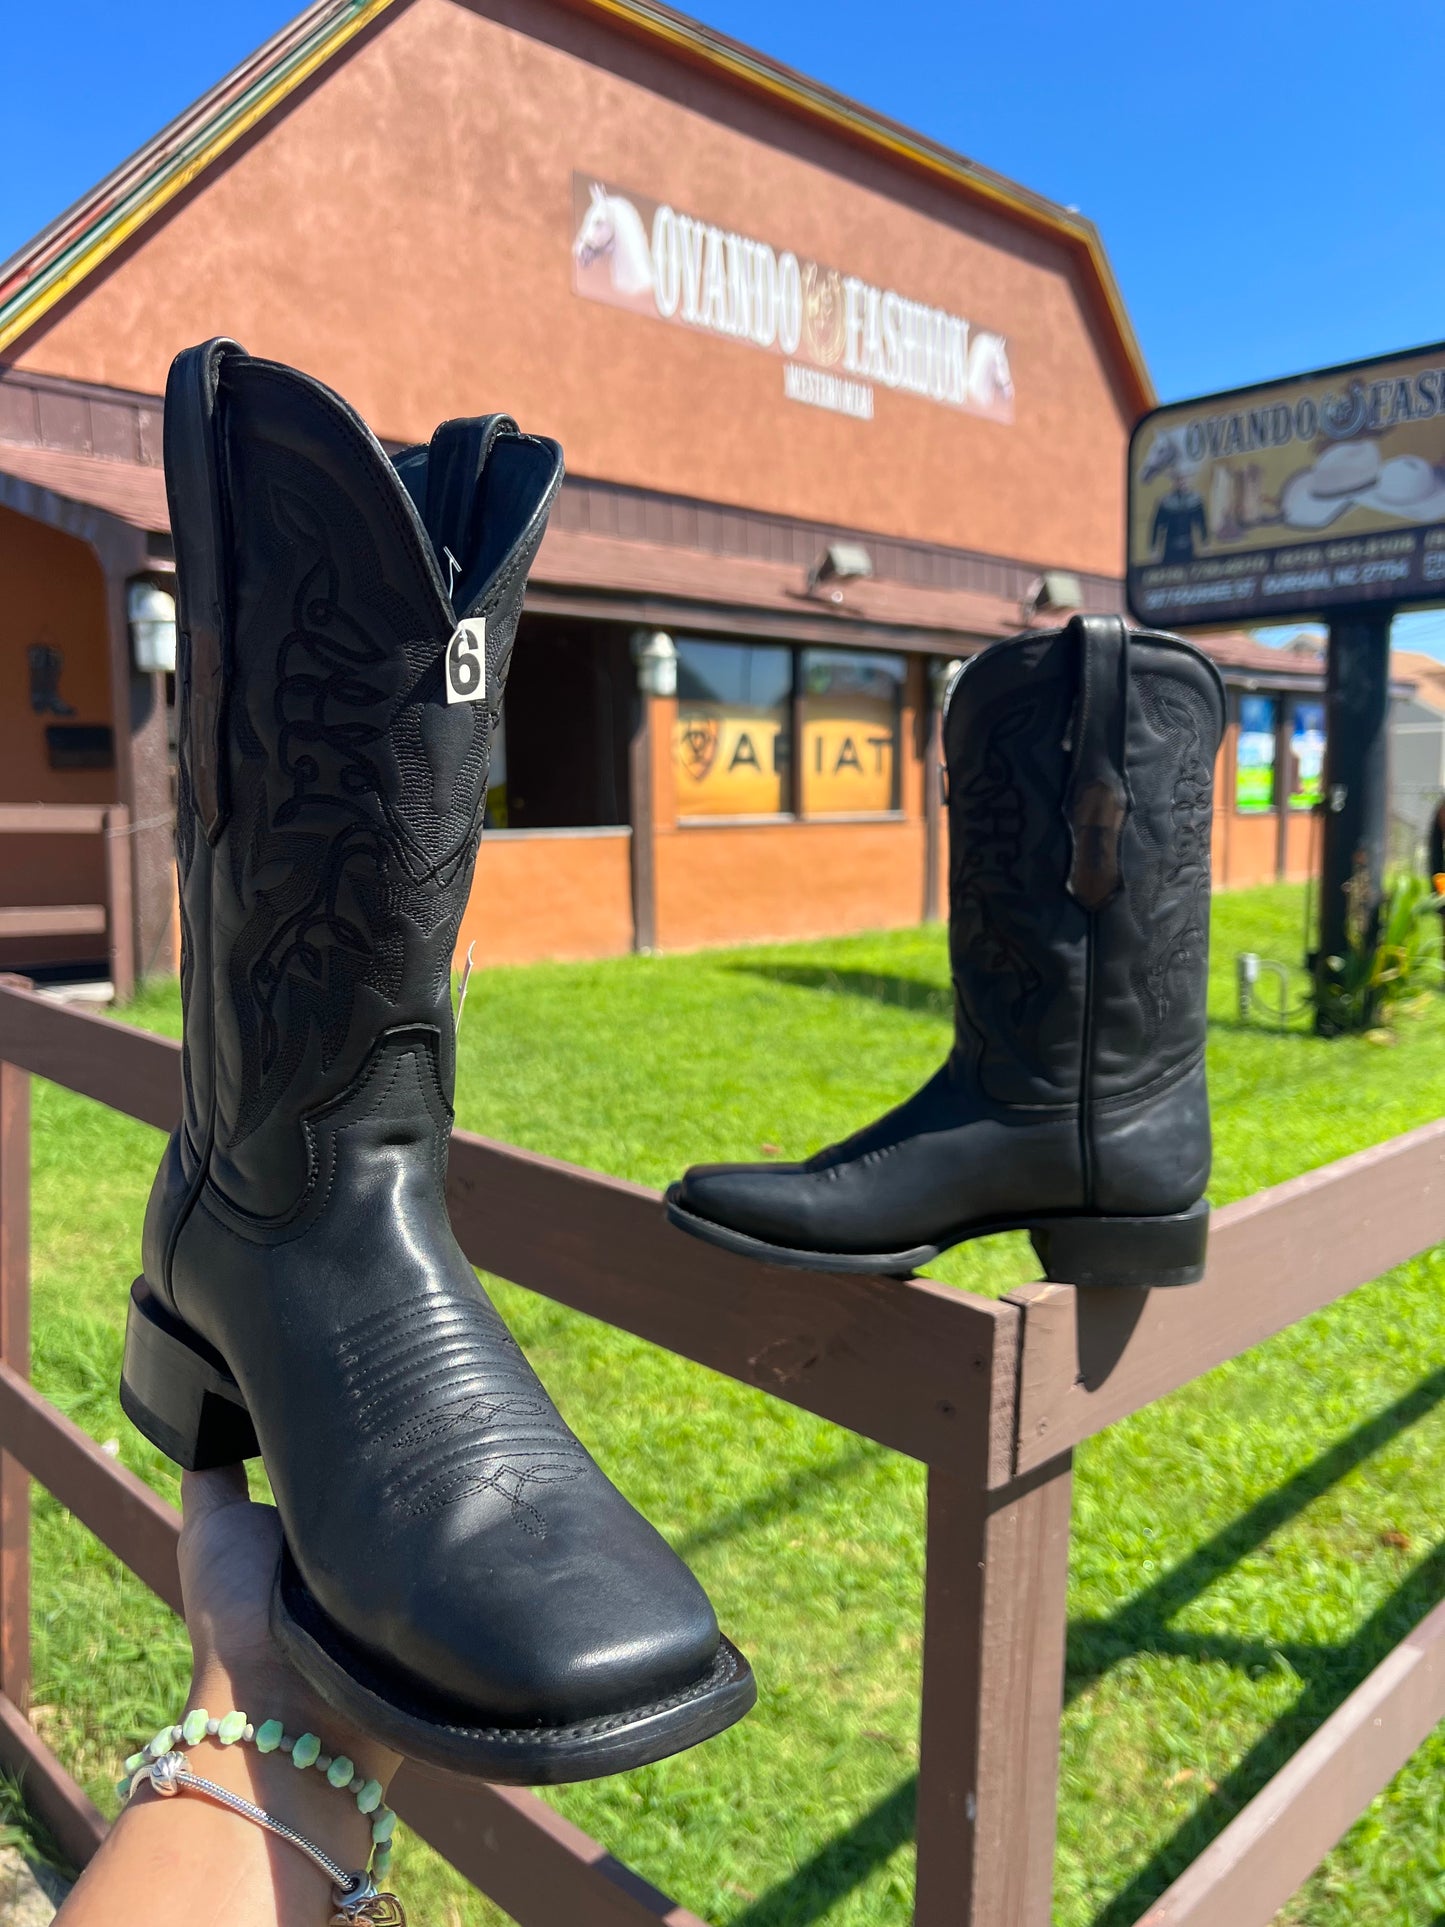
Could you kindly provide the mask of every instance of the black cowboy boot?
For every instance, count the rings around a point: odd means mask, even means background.
[[[705,1239],[771,1262],[836,1271],[905,1272],[965,1239],[1004,1229],[1028,1229],[1048,1277],[1078,1284],[1184,1285],[1203,1275],[1210,1141],[1204,1058],[1213,768],[1225,715],[1221,679],[1203,655],[1174,637],[1127,631],[1116,618],[1075,617],[1063,631],[1025,635],[983,650],[954,680],[943,725],[949,790],[951,964],[955,991],[955,1043],[947,1063],[920,1092],[871,1127],[799,1164],[697,1166],[667,1193],[671,1221]]]
[[[408,1756],[494,1781],[533,1783],[593,1778],[666,1756],[728,1727],[753,1703],[754,1682],[687,1568],[612,1486],[559,1416],[454,1243],[443,1197],[455,1064],[449,971],[482,823],[489,752],[529,568],[562,476],[561,450],[501,417],[452,422],[392,464],[356,414],[315,381],[219,340],[178,357],[166,392],[165,441],[182,629],[178,857],[183,925],[184,1112],[154,1186],[128,1326],[121,1401],[143,1433],[184,1467],[264,1457],[286,1536],[271,1612],[279,1644],[328,1702]]]

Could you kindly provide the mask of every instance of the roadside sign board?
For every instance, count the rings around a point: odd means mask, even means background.
[[[1445,600],[1445,343],[1155,409],[1138,423],[1130,442],[1127,591],[1132,614],[1149,627],[1174,628],[1289,619],[1370,602],[1413,605]]]

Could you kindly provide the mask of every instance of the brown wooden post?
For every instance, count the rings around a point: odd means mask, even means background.
[[[0,1061],[0,1360],[22,1377],[28,1377],[30,1357],[29,1261],[30,1249],[30,1075],[12,1064]],[[30,1509],[29,1476],[13,1456],[0,1453],[0,1692],[22,1711],[28,1705],[30,1688]]]
[[[633,948],[638,951],[652,951],[656,943],[652,712],[655,699],[641,690],[635,695],[636,719],[629,745],[630,855],[634,933]]]
[[[923,775],[924,847],[923,921],[935,922],[940,916],[939,873],[943,834],[942,752],[942,715],[946,681],[945,665],[930,660],[925,680],[927,711]]]
[[[1072,1459],[1068,1453],[994,1491],[933,1468],[929,1476],[921,1746],[917,1823],[916,1927],[1050,1927],[1064,1666]]]
[[[135,977],[134,962],[131,846],[129,813],[123,804],[106,809],[104,821],[107,923],[110,977],[116,1002],[125,1003],[133,996]]]

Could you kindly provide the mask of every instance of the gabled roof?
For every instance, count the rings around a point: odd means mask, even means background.
[[[371,22],[408,0],[318,0],[0,267],[0,354],[13,345],[60,300],[82,284],[108,257]],[[991,207],[1060,243],[1073,255],[1113,337],[1118,371],[1133,407],[1142,413],[1157,397],[1098,231],[1091,221],[653,0],[562,0],[571,10],[600,19],[750,93],[946,186],[967,201]]]

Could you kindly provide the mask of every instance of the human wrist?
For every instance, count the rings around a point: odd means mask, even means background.
[[[376,1779],[384,1795],[401,1761],[399,1756],[334,1712],[294,1672],[284,1666],[230,1667],[213,1659],[196,1664],[185,1709],[205,1708],[216,1718],[232,1710],[242,1710],[257,1729],[268,1720],[280,1721],[286,1735],[295,1738],[308,1733],[318,1736],[324,1754],[351,1759],[363,1780]],[[289,1756],[278,1751],[268,1757],[290,1765]],[[305,1776],[326,1788],[324,1773]]]
[[[342,1866],[364,1870],[375,1854],[375,1872],[383,1877],[390,1860],[393,1819],[384,1798],[399,1757],[336,1717],[287,1668],[248,1668],[240,1677],[220,1664],[199,1664],[184,1705],[144,1751],[150,1756],[170,1750],[183,1754],[187,1772],[237,1795],[294,1830]],[[149,1805],[155,1797],[152,1788],[140,1786],[141,1804]]]

